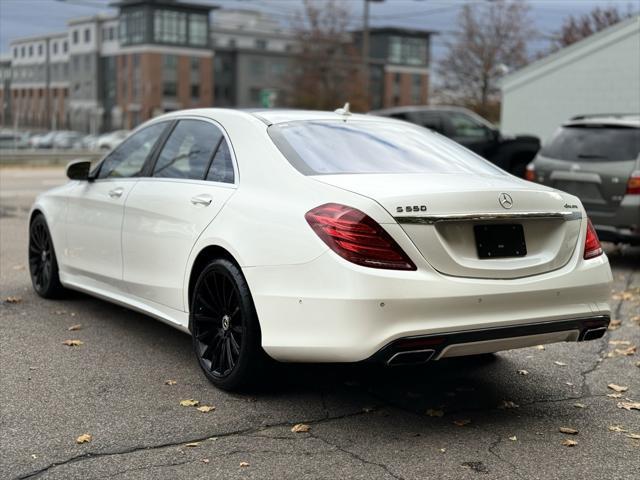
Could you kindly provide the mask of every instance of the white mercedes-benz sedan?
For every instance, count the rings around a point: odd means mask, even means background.
[[[556,190],[513,177],[459,145],[426,129],[394,119],[337,112],[200,109],[169,113],[143,124],[93,168],[83,160],[68,165],[69,183],[38,196],[30,215],[29,262],[34,289],[44,298],[59,296],[66,289],[78,290],[143,312],[191,334],[196,357],[206,376],[220,388],[235,389],[250,385],[270,359],[288,362],[356,362],[368,360],[396,366],[555,342],[591,340],[603,336],[610,321],[609,291],[612,278],[608,260],[578,198]]]

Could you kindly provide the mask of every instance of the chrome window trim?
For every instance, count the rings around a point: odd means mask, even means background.
[[[501,212],[489,213],[467,214],[437,214],[425,216],[398,216],[393,218],[400,224],[434,224],[440,222],[465,221],[507,220],[528,219],[560,218],[566,221],[578,220],[582,219],[582,213],[578,211],[574,212]]]

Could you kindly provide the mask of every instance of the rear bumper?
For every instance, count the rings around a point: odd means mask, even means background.
[[[621,228],[610,226],[596,224],[598,225],[594,225],[601,241],[604,241],[616,243],[624,243],[632,245],[640,245],[640,224],[635,231],[630,228]]]
[[[369,360],[391,366],[422,363],[432,360],[460,356],[488,353],[515,348],[529,347],[534,345],[567,341],[572,342],[594,340],[603,336],[610,322],[608,314],[590,317],[560,321],[534,323],[514,326],[478,329],[463,331],[401,338],[390,343],[373,355]]]
[[[634,245],[640,244],[640,195],[626,195],[620,204],[615,210],[610,212],[601,210],[585,205],[587,212],[593,223],[601,240],[619,243],[628,243]]]

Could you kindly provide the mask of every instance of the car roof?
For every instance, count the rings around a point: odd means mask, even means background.
[[[604,126],[625,127],[640,128],[640,114],[595,114],[593,115],[582,115],[576,116],[563,124],[563,126]]]
[[[303,110],[289,109],[256,109],[252,110],[244,110],[258,118],[268,125],[298,121],[327,120],[362,120],[371,121],[372,117],[365,114],[349,113],[347,115],[330,111]]]

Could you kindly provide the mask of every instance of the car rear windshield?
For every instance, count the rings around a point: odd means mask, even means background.
[[[304,175],[374,173],[463,173],[489,175],[507,175],[502,170],[456,143],[424,128],[399,122],[346,120],[342,121],[300,121],[274,125],[269,128],[271,138],[290,163]]]
[[[556,159],[571,161],[620,161],[636,159],[640,151],[640,128],[601,126],[571,126],[561,128],[554,136],[549,143],[541,149],[541,155]]]

